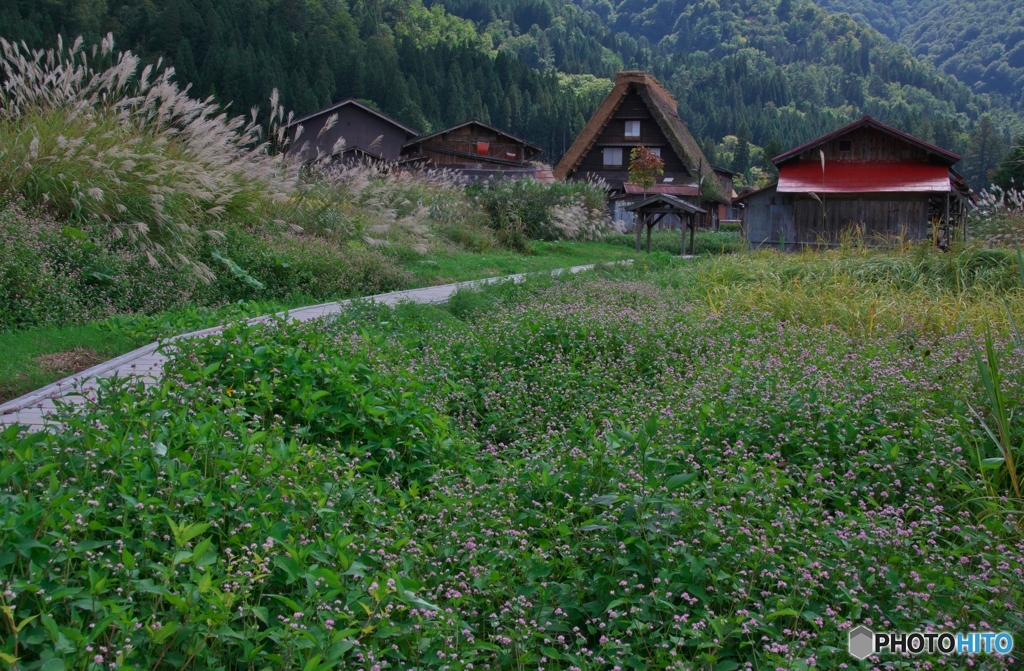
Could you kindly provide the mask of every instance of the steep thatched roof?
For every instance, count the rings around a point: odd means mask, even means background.
[[[698,145],[679,116],[677,102],[656,78],[642,71],[626,71],[617,73],[614,87],[554,170],[555,179],[563,180],[576,170],[612,118],[633,86],[648,107],[679,158],[694,177],[701,172],[707,180],[713,179],[714,175],[712,168]]]

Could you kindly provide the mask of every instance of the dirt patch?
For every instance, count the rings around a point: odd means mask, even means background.
[[[68,351],[38,356],[35,360],[44,371],[51,372],[60,372],[70,374],[78,373],[98,364],[105,360],[93,350],[88,348],[76,348]]]

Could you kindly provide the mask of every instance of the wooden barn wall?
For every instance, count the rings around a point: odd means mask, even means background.
[[[827,195],[824,201],[825,215],[823,221],[821,204],[811,198],[798,198],[794,205],[794,240],[800,243],[839,242],[844,233],[862,225],[864,238],[883,238],[904,237],[908,239],[921,239],[931,237],[931,226],[928,216],[928,194],[895,194],[883,198],[866,196],[845,198]]]
[[[924,150],[902,139],[872,128],[859,128],[831,140],[825,144],[807,150],[800,154],[800,161],[820,161],[819,151],[824,151],[827,161],[836,161],[929,162],[929,154]],[[839,151],[842,141],[849,141],[851,145],[850,151]]]
[[[773,188],[747,198],[742,214],[744,233],[748,246],[752,249],[768,246],[779,246],[782,240],[786,240],[787,248],[791,248],[794,241],[793,224],[793,196],[786,194],[777,194]]]
[[[688,176],[689,172],[677,155],[648,108],[633,86],[578,167],[576,173],[595,173],[604,176],[609,174],[620,180],[627,178],[630,147],[638,145],[661,148],[661,156],[665,163],[665,176]],[[621,170],[611,171],[604,168],[603,149],[609,146],[623,146],[623,158],[624,164]],[[625,133],[625,124],[627,120],[640,120],[640,138],[626,138]]]
[[[292,143],[296,150],[308,141],[311,147],[302,156],[302,160],[310,160],[316,157],[317,147],[323,154],[328,155],[339,138],[344,137],[346,151],[356,148],[389,160],[397,160],[408,137],[405,132],[384,120],[353,105],[347,105],[338,110],[312,118],[303,123],[303,132],[297,143]],[[330,117],[337,112],[338,120],[334,126],[318,138],[319,133]],[[290,137],[294,139],[295,129],[290,129]],[[380,142],[376,143],[378,137],[382,138]]]
[[[504,159],[506,151],[515,150],[517,157],[515,161],[521,164],[525,163],[525,145],[514,142],[508,138],[478,127],[465,127],[425,142],[421,145],[420,152],[427,156],[435,165],[452,166],[488,162],[489,157]],[[476,154],[477,142],[488,142],[489,148],[487,156]],[[459,156],[448,153],[453,151],[473,156]]]

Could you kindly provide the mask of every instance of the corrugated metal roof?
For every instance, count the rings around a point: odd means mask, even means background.
[[[778,187],[778,193],[861,193],[884,192],[949,192],[951,188],[949,167],[941,165],[899,162],[827,162],[823,171],[821,162],[800,161],[781,166]]]

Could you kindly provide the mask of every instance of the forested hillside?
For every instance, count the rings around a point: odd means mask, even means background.
[[[59,0],[45,4],[29,0],[0,2],[0,36],[26,41],[31,48],[54,46],[57,33],[67,36],[83,35],[89,43],[112,31],[117,45],[153,59],[160,56],[175,67],[181,84],[191,83],[196,93],[233,103],[232,110],[241,114],[255,105],[266,107],[272,88],[280,89],[283,105],[300,116],[347,97],[361,98],[419,131],[430,132],[475,116],[532,139],[557,157],[578,131],[606,89],[594,90],[584,78],[565,78],[552,71],[542,72],[521,63],[512,53],[491,54],[490,46],[468,21],[447,14],[440,8],[428,10],[418,1],[272,0],[256,4],[237,0]]]
[[[982,182],[1021,125],[1019,116],[997,101],[973,93],[969,86],[911,55],[905,45],[896,44],[877,31],[846,16],[832,14],[805,0],[580,0],[571,2],[555,0],[434,0],[450,11],[472,20],[504,50],[515,51],[527,64],[554,67],[571,72],[594,72],[606,76],[619,65],[652,69],[669,87],[681,102],[681,113],[709,154],[724,135],[737,135],[771,152],[808,140],[866,113],[966,156],[962,167],[976,183]],[[988,114],[992,125],[979,129],[980,119]],[[747,165],[732,165],[742,173]]]
[[[833,11],[846,12],[871,25],[894,40],[904,43],[919,57],[932,63],[945,72],[955,75],[978,91],[1002,96],[1018,110],[1024,109],[1024,4],[996,0],[977,0],[970,2],[955,0],[821,0],[820,4]]]
[[[199,92],[233,104],[236,113],[267,102],[272,87],[280,88],[285,106],[301,115],[348,96],[364,99],[419,130],[429,131],[476,116],[543,145],[549,161],[557,160],[610,86],[609,77],[620,67],[648,69],[664,81],[680,101],[680,112],[711,158],[743,172],[766,155],[809,139],[866,113],[966,156],[962,169],[979,182],[1021,129],[1021,117],[1001,101],[977,93],[957,78],[944,74],[862,22],[825,11],[808,0],[360,0],[269,0],[259,3],[224,0],[55,0],[45,4],[27,0],[10,0],[0,7],[0,35],[25,40],[32,46],[50,46],[58,32],[94,40],[111,30],[120,45],[152,59],[162,55]],[[754,149],[721,156],[722,149],[750,142]]]

